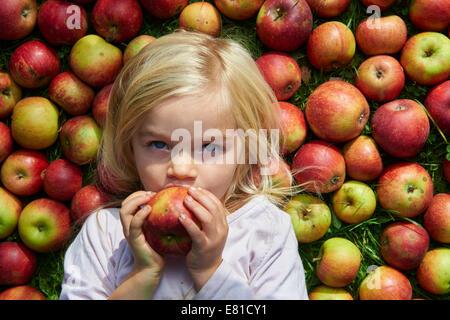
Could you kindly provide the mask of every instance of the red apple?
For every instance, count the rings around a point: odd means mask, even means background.
[[[38,24],[41,34],[47,42],[53,45],[66,45],[71,46],[79,39],[86,35],[88,28],[88,20],[86,10],[81,6],[70,2],[55,0],[51,0],[43,3],[39,9]]]
[[[19,235],[24,244],[29,248],[37,252],[44,253],[60,250],[69,238],[71,234],[71,224],[69,210],[63,203],[52,199],[40,198],[29,202],[23,209],[19,218],[18,229]]]
[[[97,33],[109,42],[115,42],[117,43],[127,41],[136,36],[142,26],[143,20],[143,12],[137,0],[98,0],[95,5],[92,12],[92,17],[93,25]]]
[[[153,16],[159,19],[167,19],[178,14],[187,6],[188,0],[140,0],[140,2],[145,9]]]
[[[336,190],[340,188],[344,182],[345,178],[345,161],[339,149],[330,143],[318,140],[314,140],[305,144],[296,152],[292,161],[291,169],[294,177],[297,182],[302,185],[305,190],[317,193],[328,193]]]
[[[287,51],[293,51],[297,49],[306,42],[311,33],[313,24],[313,18],[311,10],[309,6],[305,0],[266,0],[261,7],[258,13],[256,21],[256,31],[259,38],[266,46],[274,50]]]
[[[7,125],[2,122],[0,122],[0,163],[4,161],[12,151],[14,143],[13,140],[10,129]]]
[[[27,88],[37,88],[45,86],[60,72],[60,61],[57,52],[51,47],[40,41],[33,40],[24,43],[15,50],[12,55],[10,61],[10,73],[16,83],[21,86]]]
[[[113,85],[114,84],[109,84],[101,89],[96,95],[93,101],[92,106],[92,113],[94,118],[98,125],[102,128],[105,126],[107,110],[108,110],[108,105],[109,99]]]
[[[42,173],[44,191],[51,197],[56,200],[63,201],[70,201],[74,195],[82,186],[82,172],[80,167],[67,160],[61,158],[53,161],[49,165]]]
[[[335,288],[324,285],[319,285],[314,288],[314,289],[310,291],[309,295],[309,299],[312,300],[354,300],[351,294],[344,289],[342,288]]]
[[[434,196],[430,205],[424,215],[424,219],[423,223],[425,227],[428,231],[431,237],[435,240],[442,243],[450,243],[450,194],[446,193],[439,193]]]
[[[179,19],[179,27],[191,31],[197,31],[205,33],[210,35],[216,38],[221,30],[222,24],[221,16],[219,12],[211,3],[207,2],[198,2],[196,3],[192,3],[186,6],[181,12]]]
[[[337,16],[344,12],[350,3],[350,0],[306,0],[310,7],[312,11],[316,13],[318,17],[328,18]]]
[[[406,25],[403,19],[396,15],[390,15],[390,16],[375,18],[368,18],[359,23],[356,29],[355,35],[358,46],[364,54],[371,56],[381,54],[395,54],[401,50],[407,40],[407,30]]]
[[[390,265],[399,270],[409,270],[417,268],[428,250],[429,242],[429,236],[427,232],[423,227],[408,221],[401,221],[389,224],[383,231],[381,236],[380,243],[381,246],[380,251],[385,261]]]
[[[450,249],[448,248],[441,247],[428,251],[417,269],[416,275],[420,286],[429,292],[437,295],[441,295],[450,293]]]
[[[411,300],[412,294],[412,287],[407,277],[397,270],[388,266],[380,266],[368,274],[361,283],[359,289],[359,294],[360,300]]]
[[[380,8],[381,11],[385,10],[391,6],[396,0],[361,0],[361,3],[367,7],[374,5]]]
[[[304,115],[303,114],[299,107],[287,102],[280,101],[278,102],[281,125],[282,129],[281,136],[281,141],[282,145],[280,150],[281,154],[286,155],[291,153],[297,150],[304,142],[306,138],[307,134],[307,127]]]
[[[348,142],[344,145],[342,150],[346,165],[347,174],[350,178],[361,181],[370,181],[376,179],[381,173],[383,169],[383,163],[375,141],[369,136],[361,135],[356,138]]]
[[[287,100],[291,98],[301,85],[301,72],[296,60],[287,54],[280,52],[267,52],[261,56],[255,61],[264,78],[274,92],[277,100]]]
[[[355,53],[356,45],[355,38],[352,31],[344,24],[338,21],[330,21],[321,24],[312,31],[307,43],[307,56],[310,63],[316,68],[320,70],[329,71],[336,69],[349,64],[352,60]]]
[[[30,34],[34,28],[37,20],[37,13],[38,15],[37,5],[35,0],[3,0],[0,9],[0,40],[15,40],[23,38]]]
[[[43,170],[47,168],[49,164],[45,155],[39,151],[25,150],[17,150],[10,154],[7,159],[3,163],[1,169],[1,181],[4,187],[5,187],[11,192],[19,196],[28,196],[38,193],[43,187],[43,183],[41,175]]]
[[[28,285],[24,285],[22,286],[15,286],[8,289],[0,293],[0,300],[46,300],[45,296],[38,290]]]
[[[441,31],[445,30],[449,26],[450,20],[450,3],[446,0],[412,0],[409,9],[409,16],[410,20],[414,25],[423,30],[430,31]]]
[[[355,80],[355,84],[357,88],[361,90],[365,97],[370,100],[374,100],[378,102],[385,102],[393,100],[397,98],[404,87],[405,77],[403,69],[400,63],[393,57],[386,55],[378,55],[369,58],[360,65]]]
[[[125,65],[130,59],[138,54],[143,48],[157,38],[147,35],[144,34],[137,37],[130,41],[127,46],[124,52],[123,57],[123,65]]]
[[[83,82],[71,71],[68,71],[61,73],[54,78],[50,84],[49,93],[50,98],[68,113],[71,115],[79,115],[87,113],[90,109],[93,100],[95,96],[95,91]]]
[[[30,281],[34,274],[37,266],[37,258],[33,252],[23,245],[17,242],[0,242],[0,285],[21,285]]]
[[[22,97],[22,91],[20,87],[15,83],[8,73],[0,72],[0,118],[5,118],[10,116],[15,105]]]
[[[89,85],[95,87],[102,87],[113,82],[122,67],[122,59],[123,59],[121,50],[115,46],[107,42],[102,38],[94,34],[90,34],[77,41],[70,51],[69,62],[73,72],[82,80]]]
[[[107,194],[103,192],[98,189],[93,185],[87,185],[78,190],[73,197],[71,201],[70,214],[72,219],[75,223],[80,225],[84,223],[88,216],[95,210],[109,201],[110,199]]]
[[[75,116],[66,121],[62,126],[60,132],[60,140],[62,151],[66,158],[78,165],[84,165],[92,162],[96,160],[98,150],[100,143],[102,133],[102,129],[100,128],[92,117],[86,115],[82,116]]]
[[[20,199],[10,192],[0,186],[0,239],[6,238],[14,232],[17,226],[18,221],[22,208],[22,204]]]
[[[268,159],[268,163],[266,167],[262,168],[267,171],[261,173],[261,170],[256,166],[252,166],[253,182],[254,180],[255,185],[259,186],[262,180],[261,174],[269,176],[271,180],[273,185],[277,185],[278,186],[287,188],[291,187],[292,183],[292,176],[290,173],[290,167],[288,163],[282,158],[277,159],[273,158]]]
[[[327,232],[331,224],[331,212],[327,204],[319,198],[308,194],[298,194],[287,202],[283,210],[290,215],[293,228],[297,239],[299,243],[310,243],[321,239]]]
[[[76,2],[84,4],[92,3],[98,0],[73,0]]]
[[[423,32],[413,36],[407,40],[401,52],[400,61],[408,77],[412,80],[422,85],[432,85],[437,84],[447,79],[450,74],[450,40],[446,35],[436,32]]]
[[[379,146],[392,156],[400,158],[406,158],[417,154],[423,147],[427,141],[430,129],[428,117],[426,113],[420,105],[413,100],[407,99],[398,99],[387,103],[379,107],[372,116],[371,123],[372,135]]]
[[[425,211],[431,203],[433,196],[433,183],[429,174],[423,167],[416,163],[400,162],[386,167],[378,180],[376,189],[379,203],[384,209],[391,210],[393,214],[409,218],[414,217]]]
[[[309,95],[305,110],[305,115],[309,126],[313,133],[321,139],[333,142],[343,142],[354,138],[360,134],[364,128],[369,118],[370,112],[368,103],[363,94],[354,86],[349,83],[338,80],[332,80],[321,84]]]
[[[236,20],[244,20],[252,18],[259,10],[265,0],[246,0],[242,1],[228,0],[215,0],[214,3],[221,13],[230,18]]]
[[[21,146],[28,149],[39,150],[47,148],[53,145],[56,141],[58,137],[59,121],[59,109],[49,100],[42,97],[28,97],[19,101],[14,107],[11,119],[11,134],[15,141]]]
[[[344,238],[334,237],[325,241],[320,247],[317,267],[316,271],[318,277],[322,283],[331,287],[343,287],[349,285],[356,277],[359,269],[362,256],[357,246],[352,242]]]
[[[163,255],[171,254],[178,255],[185,255],[191,250],[191,239],[187,232],[179,221],[179,215],[183,214],[188,218],[193,220],[200,228],[200,224],[194,215],[185,207],[183,202],[187,194],[187,189],[183,187],[169,187],[158,192],[148,203],[152,209],[149,215],[146,219],[143,226],[143,230],[146,239],[152,248],[159,253]]]
[[[438,126],[446,135],[450,135],[450,79],[442,83],[437,85],[429,91],[425,99],[424,104],[428,111],[431,116]]]

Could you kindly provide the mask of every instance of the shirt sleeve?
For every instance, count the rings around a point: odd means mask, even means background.
[[[253,245],[258,247],[258,241],[261,248],[262,256],[257,265],[254,269],[248,281],[238,276],[233,270],[232,266],[225,260],[222,261],[221,265],[197,294],[193,299],[231,299],[238,300],[242,299],[249,300],[255,299],[266,300],[276,299],[293,300],[308,300],[303,265],[298,250],[298,243],[291,222],[290,217],[280,210],[273,215],[267,215],[266,228],[265,232],[260,232],[259,237],[255,237]],[[264,242],[268,243],[268,246],[263,246]],[[272,241],[267,241],[269,237]]]
[[[87,218],[78,234],[65,253],[64,264],[64,275],[59,300],[85,300],[90,299],[100,300],[107,299],[114,290],[114,271],[113,250],[111,238],[108,233],[107,216],[109,213],[106,209],[93,214]]]

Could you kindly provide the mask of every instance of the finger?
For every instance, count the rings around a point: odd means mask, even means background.
[[[145,205],[142,209],[138,210],[134,216],[132,218],[130,222],[129,231],[129,240],[133,240],[137,238],[141,235],[142,231],[142,227],[146,219],[149,215],[151,211],[151,207],[149,205]]]
[[[135,192],[130,195],[122,202],[122,206],[126,205],[129,202],[137,197],[140,197],[147,194],[149,194],[151,195],[156,193],[149,191],[144,191],[142,190],[140,191]]]
[[[195,200],[187,196],[185,200],[185,205],[193,214],[201,224],[201,229],[208,237],[215,233],[217,229],[217,224],[218,226],[217,220],[211,212],[210,212],[199,203]]]
[[[189,218],[183,214],[180,214],[179,219],[180,222],[186,230],[190,237],[194,245],[202,247],[206,240],[206,236],[193,220]]]
[[[189,194],[207,210],[215,215],[219,208],[218,204],[214,201],[215,196],[207,190],[199,188],[190,188],[188,192]]]
[[[121,209],[119,210],[121,222],[122,224],[125,237],[129,237],[129,229],[131,221],[134,215],[140,206],[147,203],[151,199],[152,195],[143,193],[132,198],[126,203],[122,205]]]

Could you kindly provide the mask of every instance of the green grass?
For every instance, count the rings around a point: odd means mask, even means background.
[[[350,225],[340,221],[332,211],[332,224],[323,238],[310,244],[299,244],[299,252],[303,261],[307,286],[309,290],[320,284],[315,272],[316,263],[315,259],[323,242],[331,237],[344,237],[355,243],[361,251],[363,257],[357,277],[346,289],[356,298],[358,297],[358,288],[369,266],[386,264],[381,256],[379,239],[382,231],[389,223],[403,219],[378,206],[374,214],[370,219],[357,224]],[[308,82],[303,82],[300,88],[289,101],[303,110],[309,94],[319,85],[333,77],[340,77],[353,84],[356,71],[360,63],[367,58],[358,49],[351,64],[340,69],[330,72],[322,72],[313,68],[309,63],[306,54],[306,48],[303,46],[289,55],[295,58],[299,65],[311,69],[311,75]],[[450,193],[450,187],[443,176],[442,163],[446,153],[447,141],[431,122],[430,134],[425,146],[417,155],[407,160],[417,162],[429,171],[433,181],[435,193]],[[39,265],[30,285],[40,289],[48,299],[58,299],[63,273],[63,263],[64,253],[70,242],[60,251],[47,254],[37,254]],[[255,60],[263,53],[270,50],[261,43],[256,34],[255,23],[256,17],[243,21],[232,21],[222,15],[223,21],[220,37],[230,38],[240,42],[250,51]],[[344,13],[337,17],[325,20],[314,15],[314,27],[331,20],[341,21],[355,31],[359,22],[368,17],[365,7],[357,0],[352,0],[350,5]],[[178,26],[178,17],[165,20],[154,19],[144,12],[144,23],[139,34],[147,34],[157,37],[173,32]],[[24,39],[0,43],[0,71],[7,71],[10,57],[14,49],[26,41],[42,38],[37,27],[33,33]],[[407,16],[410,1],[406,0],[396,4],[391,8],[383,12],[383,16],[394,14],[401,16],[407,24],[408,38],[420,31],[411,24]],[[419,85],[408,79],[399,97],[418,100],[422,104],[429,88]],[[403,272],[411,282],[413,289],[413,298],[436,299],[450,299],[450,294],[443,296],[432,295],[418,286],[414,271]],[[62,71],[69,70],[68,58],[70,47],[57,47],[62,63]],[[60,145],[57,144],[43,151],[51,161],[61,157]],[[24,96],[39,96],[48,97],[48,87],[42,89],[24,90]],[[84,165],[83,169],[83,185],[90,184],[91,178],[91,165]],[[47,196],[42,192],[30,197],[22,198],[24,205],[34,199]],[[382,153],[383,161],[385,165],[399,160]],[[64,123],[70,116],[61,110],[60,123]],[[430,248],[449,246],[431,240]],[[379,107],[379,103],[369,101],[372,113]],[[6,240],[21,241],[16,232]],[[370,128],[367,124],[362,134],[371,134]],[[322,196],[329,205],[330,195],[326,194]],[[422,223],[423,215],[419,215],[414,221]],[[125,42],[117,45],[123,50],[127,47]],[[368,183],[374,190],[376,181],[372,181]],[[89,33],[95,33],[90,22]],[[314,139],[313,135],[309,133],[307,141]],[[9,125],[10,118],[1,120]],[[286,158],[289,163],[292,159],[292,154]],[[85,5],[89,12],[93,5]],[[45,1],[39,0],[39,5]],[[342,148],[342,143],[336,145]],[[74,230],[74,237],[78,231]],[[398,53],[395,58],[399,58]]]

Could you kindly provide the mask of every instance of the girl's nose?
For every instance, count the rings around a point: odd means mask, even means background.
[[[180,179],[191,179],[196,177],[198,172],[196,166],[192,157],[188,156],[180,157],[182,156],[178,156],[171,159],[167,173],[168,177]]]

